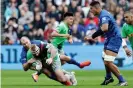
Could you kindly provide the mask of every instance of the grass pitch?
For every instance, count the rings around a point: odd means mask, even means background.
[[[118,81],[114,76],[115,81],[107,86],[102,86],[98,85],[104,80],[105,71],[103,70],[75,70],[76,74],[75,74],[78,81],[78,85],[77,86],[73,86],[67,87],[69,86],[64,86],[61,84],[57,82],[47,78],[45,75],[41,74],[40,78],[39,76],[39,80],[36,84],[33,80],[32,81],[31,74],[34,72],[32,71],[25,72],[21,70],[2,70],[1,73],[1,87],[4,88],[61,88],[65,87],[72,88],[133,88],[133,70],[124,70],[120,72],[123,74],[127,81],[129,85],[124,87],[119,87],[114,85],[118,83]]]

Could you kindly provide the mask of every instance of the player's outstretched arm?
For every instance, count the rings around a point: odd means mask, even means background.
[[[95,41],[92,39],[94,39],[99,36],[105,34],[103,33],[108,31],[108,23],[103,23],[105,24],[102,24],[100,28],[94,33],[92,34],[93,35],[88,37],[87,35],[84,39],[86,41],[91,40]]]
[[[23,64],[23,68],[25,72],[26,71],[30,68],[30,65],[27,63]]]
[[[54,31],[51,33],[51,37],[62,37],[69,38],[71,36],[68,34],[59,34],[58,32]]]
[[[133,54],[132,53],[128,48],[126,42],[126,38],[123,38],[122,41],[122,46],[125,51],[127,56],[129,57]]]
[[[30,59],[30,60],[23,64],[23,67],[24,71],[28,71],[26,70],[30,69],[32,63],[36,61],[35,59]]]
[[[52,63],[54,58],[56,57],[57,53],[57,48],[56,50],[52,44],[50,44],[49,47],[48,52],[51,54],[50,59],[49,57],[46,61],[47,64],[51,64]]]

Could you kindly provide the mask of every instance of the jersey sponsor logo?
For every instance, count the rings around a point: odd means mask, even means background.
[[[102,23],[105,22],[106,22],[107,18],[105,17],[102,18]]]

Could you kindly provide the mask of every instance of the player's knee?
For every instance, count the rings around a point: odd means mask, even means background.
[[[61,60],[61,65],[63,65],[67,62],[66,61]]]
[[[52,76],[51,75],[50,71],[47,69],[43,69],[43,74],[44,74],[48,77]]]
[[[61,60],[68,61],[70,60],[70,57],[65,55],[60,55]]]
[[[104,63],[106,66],[110,66],[108,65],[112,62],[108,61],[104,61]]]

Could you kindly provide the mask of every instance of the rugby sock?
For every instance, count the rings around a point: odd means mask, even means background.
[[[122,75],[120,75],[118,76],[119,82],[125,82],[125,80]]]
[[[106,78],[111,78],[112,76],[111,72],[107,72],[109,73],[106,73]]]
[[[73,84],[69,81],[65,81],[67,82],[63,82],[61,83],[67,86],[69,86]]]
[[[69,59],[71,60],[67,63],[77,65],[79,67],[80,67],[80,63],[79,63],[75,60],[73,59]]]
[[[111,72],[107,66],[105,66],[106,72],[106,78],[111,78],[112,77],[112,73]],[[104,60],[103,56],[102,59]]]

